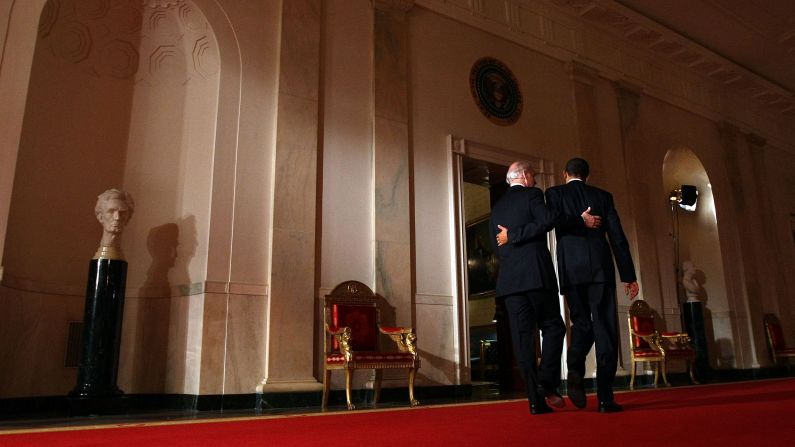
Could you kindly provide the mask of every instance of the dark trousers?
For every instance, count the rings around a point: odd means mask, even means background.
[[[565,326],[560,315],[557,291],[540,289],[507,296],[504,299],[509,321],[515,358],[525,381],[529,402],[534,403],[540,398],[537,392],[539,386],[552,390],[556,389],[560,382],[561,358],[565,333]],[[543,335],[541,366],[536,365],[536,334],[539,329]]]
[[[585,372],[585,359],[595,342],[597,370],[597,396],[600,402],[613,401],[613,383],[615,378],[617,366],[617,325],[615,288],[614,284],[598,283],[570,286],[566,291],[567,302],[570,312],[571,324],[571,339],[568,351],[567,362],[569,372],[583,379]]]

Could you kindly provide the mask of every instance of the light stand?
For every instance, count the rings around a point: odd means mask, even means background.
[[[672,238],[674,259],[673,260],[674,276],[676,296],[677,305],[680,310],[680,323],[683,331],[685,327],[685,323],[683,314],[680,275],[679,224],[677,209],[681,199],[681,189],[674,189],[669,195],[669,202],[671,211],[672,227]]]
[[[710,370],[708,361],[707,346],[704,323],[704,312],[703,303],[699,301],[687,302],[681,298],[685,295],[680,291],[683,286],[680,275],[680,251],[679,242],[680,232],[677,208],[690,212],[695,212],[698,193],[697,187],[690,185],[683,185],[678,189],[672,190],[668,197],[671,207],[672,223],[673,227],[672,236],[674,252],[674,267],[676,286],[676,295],[678,306],[680,310],[680,319],[682,330],[687,332],[693,342],[696,353],[696,373],[702,380],[708,376]]]
[[[676,296],[678,305],[680,309],[680,317],[683,330],[685,325],[682,309],[682,300],[680,272],[679,223],[677,209],[682,209],[689,212],[694,212],[696,208],[698,193],[697,187],[692,185],[681,185],[680,189],[675,189],[669,193],[668,201],[671,207],[672,228],[672,237],[674,257],[674,268],[676,287]]]

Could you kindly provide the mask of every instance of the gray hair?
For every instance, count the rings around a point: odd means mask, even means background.
[[[520,177],[520,175],[526,172],[535,172],[529,162],[523,161],[517,161],[512,164],[506,174],[506,182],[510,184],[512,180],[514,180]]]
[[[134,200],[128,192],[114,188],[107,190],[98,196],[97,202],[95,206],[95,214],[100,215],[103,211],[103,206],[106,201],[113,199],[118,199],[122,201],[127,205],[129,213],[128,217],[131,218],[133,214],[135,206]]]

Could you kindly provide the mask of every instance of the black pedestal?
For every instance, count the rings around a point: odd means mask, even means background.
[[[77,385],[69,396],[69,408],[78,413],[111,413],[115,407],[123,406],[122,399],[113,399],[123,394],[116,384],[117,379],[126,278],[127,262],[122,260],[95,259],[90,262],[86,296],[81,360],[78,371]]]
[[[704,319],[704,310],[703,303],[699,302],[686,302],[683,304],[685,327],[686,331],[691,338],[693,346],[696,352],[695,367],[696,376],[702,381],[709,377],[710,370]]]

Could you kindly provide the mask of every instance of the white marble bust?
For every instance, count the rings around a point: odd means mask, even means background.
[[[692,261],[683,261],[682,266],[683,275],[681,281],[686,293],[687,301],[690,302],[695,302],[699,301],[699,297],[701,290],[701,286],[696,278],[697,271]]]
[[[121,248],[121,236],[124,228],[132,216],[134,209],[134,202],[130,194],[125,191],[114,189],[109,189],[99,195],[95,208],[95,214],[97,219],[103,227],[103,233],[99,248],[95,254],[93,259],[103,259],[124,260],[124,256]]]

